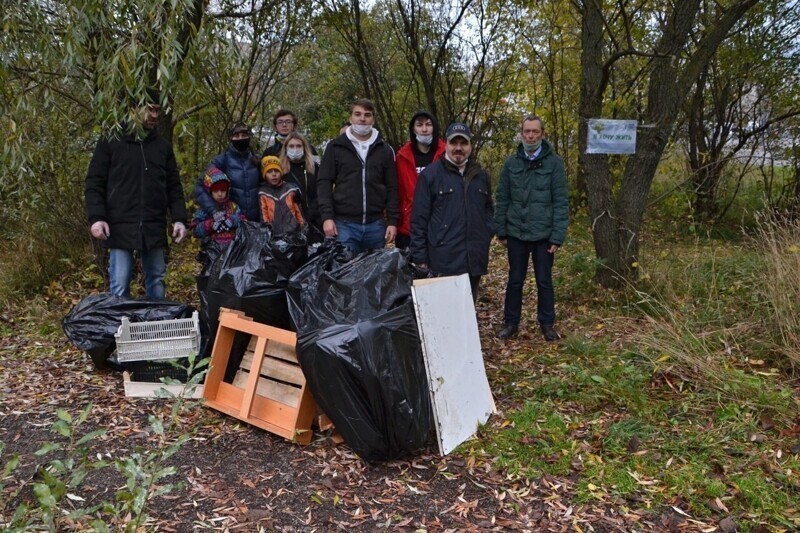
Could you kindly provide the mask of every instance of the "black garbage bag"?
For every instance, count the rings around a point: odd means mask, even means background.
[[[349,254],[339,244],[310,262],[291,277],[289,289],[289,307],[298,332],[297,355],[311,391],[319,406],[333,422],[344,439],[359,456],[370,461],[386,460],[410,454],[423,448],[428,442],[432,418],[427,381],[410,290],[412,274],[404,254],[397,250],[379,250],[360,255],[348,262]]]
[[[205,353],[207,343],[210,335],[209,326],[208,291],[207,291],[211,268],[217,259],[221,256],[228,244],[223,245],[208,238],[203,244],[200,251],[195,259],[201,264],[201,271],[195,278],[200,305],[199,316],[201,339],[199,354]]]
[[[306,262],[308,249],[305,236],[300,232],[290,233],[273,240],[270,225],[244,221],[237,229],[236,236],[210,268],[206,292],[207,296],[206,303],[209,338],[203,353],[204,358],[210,356],[218,326],[219,308],[238,309],[257,322],[284,329],[292,329],[286,301],[286,288],[290,275]],[[232,381],[249,341],[249,335],[237,335],[226,372],[226,381]]]
[[[120,326],[123,317],[128,317],[131,322],[138,322],[190,318],[194,310],[193,306],[164,300],[134,300],[108,293],[101,293],[86,297],[76,304],[62,320],[62,327],[67,337],[74,346],[86,352],[98,369],[108,368],[107,359],[115,349],[115,334]]]

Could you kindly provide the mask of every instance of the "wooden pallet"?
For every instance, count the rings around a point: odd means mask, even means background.
[[[255,322],[241,312],[222,309],[220,313],[219,326],[211,358],[211,366],[205,382],[204,395],[206,405],[241,420],[301,444],[308,444],[312,436],[311,425],[317,409],[295,355],[296,333]],[[236,332],[250,333],[253,337],[232,385],[223,381]]]

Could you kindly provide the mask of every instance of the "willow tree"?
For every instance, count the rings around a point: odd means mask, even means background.
[[[663,153],[674,132],[680,111],[692,87],[729,33],[758,0],[736,0],[708,5],[698,0],[675,0],[664,7],[645,9],[649,4],[621,2],[607,4],[602,0],[583,0],[578,3],[582,19],[581,62],[580,127],[579,131],[580,165],[587,187],[587,196],[595,249],[600,264],[595,277],[605,287],[618,287],[627,279],[636,279],[642,222],[646,210],[648,193]],[[622,73],[620,65],[626,58],[641,58],[642,65],[636,75],[636,80],[645,80],[639,122],[647,127],[639,129],[635,154],[629,157],[619,178],[612,174],[608,156],[586,153],[588,137],[587,122],[590,118],[603,117],[606,110],[610,79]],[[637,24],[642,33],[651,36],[645,47],[633,38]],[[714,9],[714,16],[707,17],[708,25],[701,24],[702,9]]]

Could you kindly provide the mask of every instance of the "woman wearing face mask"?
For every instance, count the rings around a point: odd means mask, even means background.
[[[238,205],[247,220],[259,221],[261,216],[258,194],[261,179],[260,160],[251,149],[250,145],[252,136],[250,128],[247,124],[238,123],[230,130],[230,144],[226,151],[216,156],[211,162],[209,166],[218,168],[230,179],[229,198]],[[225,219],[225,212],[217,212],[216,205],[203,184],[205,170],[196,183],[194,190],[195,197],[198,205],[208,213],[214,213],[214,221]]]
[[[286,136],[279,154],[280,163],[284,174],[283,180],[295,183],[301,188],[301,204],[307,222],[321,230],[321,220],[318,208],[316,178],[318,171],[318,165],[314,160],[312,150],[305,137],[295,131]]]

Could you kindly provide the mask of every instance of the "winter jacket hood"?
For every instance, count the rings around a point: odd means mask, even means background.
[[[430,119],[433,125],[433,132],[432,130],[433,140],[431,146],[431,150],[435,153],[443,150],[444,143],[440,137],[440,127],[438,121],[434,115],[424,110],[420,110],[413,115],[409,123],[409,138],[412,150],[416,153],[418,152],[416,135],[414,132],[414,124],[420,117],[424,117]]]

